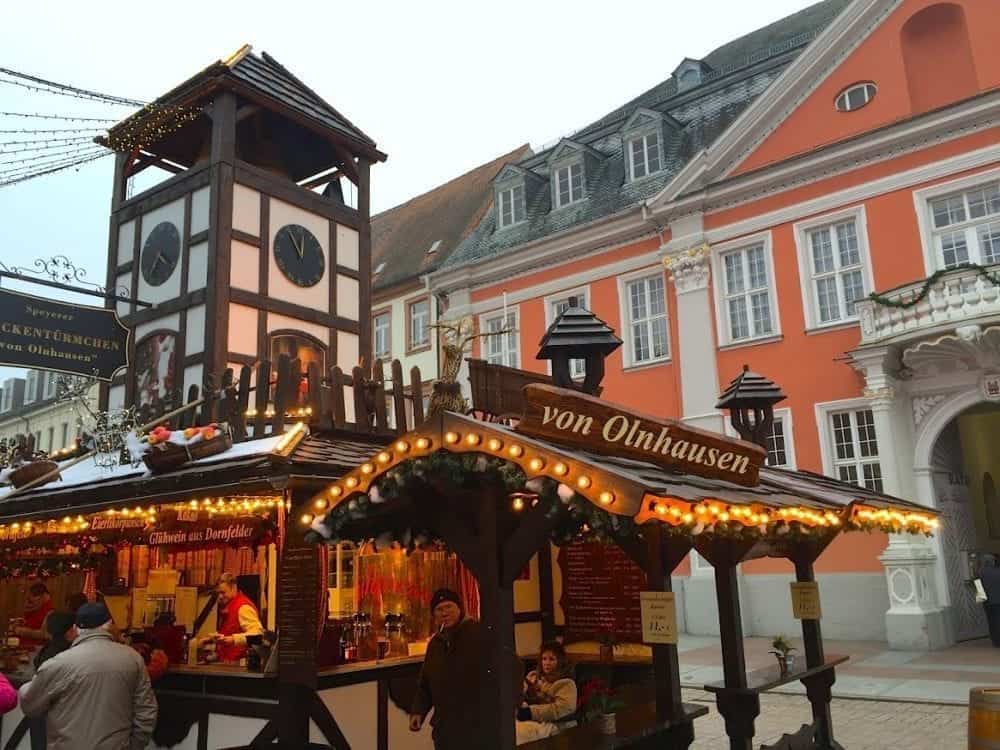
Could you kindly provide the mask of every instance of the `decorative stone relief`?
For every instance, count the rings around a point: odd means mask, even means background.
[[[892,403],[895,398],[896,392],[892,386],[881,386],[879,387],[866,387],[863,392],[864,397],[871,400],[874,406],[887,406]]]
[[[948,394],[942,393],[932,393],[934,394],[918,395],[912,397],[912,408],[914,427],[919,426],[925,417],[939,404],[946,399]]]
[[[707,289],[710,276],[710,247],[706,244],[679,252],[663,259],[663,264],[675,286],[678,294]]]

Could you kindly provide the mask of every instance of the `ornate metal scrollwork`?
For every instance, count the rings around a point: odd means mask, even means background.
[[[87,291],[96,292],[102,296],[111,295],[128,298],[130,294],[130,290],[121,285],[113,287],[106,287],[87,280],[87,273],[86,269],[79,267],[66,255],[57,254],[51,256],[34,259],[32,267],[20,266],[9,266],[0,261],[0,271],[31,282],[32,277],[45,278],[54,283],[64,285],[81,285],[87,287]]]

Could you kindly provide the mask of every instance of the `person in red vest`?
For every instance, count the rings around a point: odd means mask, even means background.
[[[215,636],[217,656],[220,662],[237,663],[246,656],[247,648],[246,637],[250,635],[260,635],[264,632],[260,621],[258,612],[252,601],[238,589],[236,577],[228,572],[221,575],[217,584],[217,589],[219,605],[218,609],[217,632]]]
[[[49,591],[43,582],[39,581],[29,587],[25,603],[23,619],[23,625],[16,628],[15,633],[20,639],[21,645],[30,648],[44,645],[50,636],[45,627],[46,619],[54,608]]]

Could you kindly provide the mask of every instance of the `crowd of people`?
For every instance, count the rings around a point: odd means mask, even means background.
[[[104,601],[90,601],[82,592],[69,596],[63,608],[57,609],[45,584],[39,581],[30,586],[25,601],[23,623],[14,630],[22,645],[38,648],[33,660],[34,676],[18,690],[0,673],[0,715],[19,705],[29,724],[31,750],[140,750],[148,746],[157,722],[158,705],[151,685],[167,671],[169,660],[164,648],[172,648],[156,638],[159,631],[166,640],[173,629],[171,621],[156,621],[151,638],[128,645]],[[220,660],[237,661],[246,653],[246,638],[263,632],[255,604],[239,590],[234,576],[224,572],[217,584],[218,603],[217,630],[211,637],[217,645]]]
[[[479,716],[480,698],[478,689],[480,664],[483,657],[481,625],[474,619],[465,615],[458,593],[440,588],[432,597],[431,608],[438,630],[429,642],[409,719],[410,731],[419,732],[432,708],[431,725],[435,750],[464,750],[477,745],[479,727],[470,717]],[[559,642],[547,642],[541,647],[536,668],[524,675],[523,665],[518,659],[514,670],[519,679],[514,687],[519,705],[516,714],[516,728],[518,744],[550,736],[576,725],[577,703],[577,686],[564,647]]]

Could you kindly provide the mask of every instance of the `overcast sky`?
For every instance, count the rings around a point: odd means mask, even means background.
[[[698,2],[582,1],[430,2],[239,2],[76,2],[7,2],[0,34],[0,66],[123,97],[150,100],[247,42],[275,57],[369,135],[390,158],[373,169],[372,202],[374,211],[387,209],[526,142],[537,148],[588,123],[666,78],[684,56],[701,58],[715,47],[809,5],[809,0],[702,0]],[[78,169],[0,189],[0,262],[24,264],[42,255],[65,253],[101,284],[105,271],[112,160],[108,157]],[[130,110],[37,94],[0,84],[0,110],[125,117]],[[22,125],[16,119],[0,117],[0,129]],[[0,134],[0,140],[32,137]],[[24,127],[45,127],[34,120]]]

